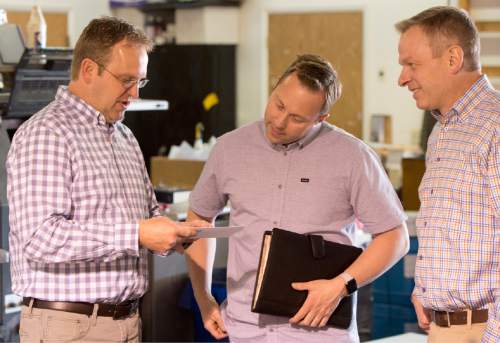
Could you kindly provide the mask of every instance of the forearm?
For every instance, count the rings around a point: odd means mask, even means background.
[[[381,275],[391,267],[407,253],[409,248],[409,240],[406,225],[403,223],[402,225],[390,230],[376,236],[368,247],[350,267],[346,271],[356,279],[358,286],[362,286],[371,282]]]
[[[139,256],[137,223],[109,224],[91,223],[83,224],[68,220],[60,216],[51,216],[50,218],[37,225],[30,236],[24,241],[24,248],[27,259],[40,263],[51,264],[56,263],[79,262],[100,260],[104,262],[111,261],[123,255]]]
[[[205,294],[211,294],[212,273],[214,260],[215,259],[216,243],[215,239],[199,239],[192,244],[185,252],[187,266],[193,289],[194,295],[198,302],[199,302],[201,296]],[[204,220],[208,222],[213,222],[213,218],[206,218],[199,216],[190,210],[188,212],[187,221],[200,220]]]

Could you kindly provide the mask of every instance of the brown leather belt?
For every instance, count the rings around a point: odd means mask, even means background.
[[[441,327],[448,327],[452,325],[463,325],[467,324],[467,311],[463,311],[451,312],[442,311],[428,310],[431,315],[431,320],[437,325]],[[481,310],[471,310],[472,314],[471,321],[472,324],[479,323],[484,323],[488,321],[488,309],[483,309]]]
[[[91,316],[94,308],[94,304],[83,302],[72,302],[50,301],[46,301],[38,299],[34,299],[33,308],[45,309],[69,312],[87,315],[87,316]],[[116,304],[99,303],[98,306],[97,316],[112,317],[114,319],[119,319],[127,317],[135,313],[138,310],[139,300],[132,300]],[[22,304],[29,307],[32,298],[28,298],[24,297]]]

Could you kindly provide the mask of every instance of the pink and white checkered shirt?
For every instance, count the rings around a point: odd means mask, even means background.
[[[106,124],[104,116],[73,94],[65,87],[60,87],[54,101],[31,118],[17,130],[7,159],[8,187],[12,289],[16,294],[52,301],[72,301],[116,303],[141,297],[147,289],[147,250],[138,246],[138,220],[151,217],[159,214],[154,194],[137,141],[129,129],[119,122],[112,125]]]
[[[426,171],[419,189],[421,207],[417,223],[419,247],[416,269],[416,295],[425,307],[443,311],[490,308],[488,325],[483,341],[500,343],[500,134],[500,93],[492,88],[486,76],[483,76],[459,99],[445,116],[437,116],[439,120],[430,137],[426,159]]]

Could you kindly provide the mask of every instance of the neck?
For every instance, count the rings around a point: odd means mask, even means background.
[[[86,102],[89,103],[88,99],[90,98],[85,91],[83,87],[80,87],[82,86],[78,84],[78,81],[73,80],[72,79],[68,85],[68,90],[73,94],[77,96]]]
[[[74,95],[78,97],[84,101],[95,109],[99,111],[96,107],[94,103],[93,98],[91,94],[88,90],[88,89],[83,86],[79,82],[78,80],[71,80],[68,86],[68,90]]]
[[[461,98],[470,88],[482,75],[480,70],[469,72],[463,72],[458,75],[452,79],[450,83],[451,85],[447,92],[448,96],[447,97],[448,101],[444,105],[439,108],[439,111],[443,117],[448,113],[457,100]]]

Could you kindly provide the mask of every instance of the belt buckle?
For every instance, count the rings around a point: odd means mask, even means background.
[[[447,325],[448,328],[451,327],[450,314],[447,310],[445,313],[446,313]]]

